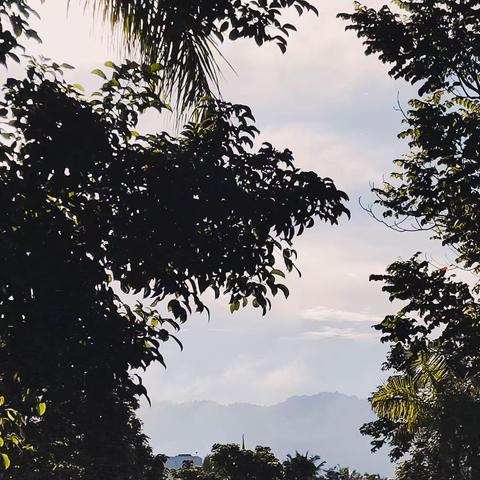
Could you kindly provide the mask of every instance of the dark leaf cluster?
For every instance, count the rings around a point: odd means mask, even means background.
[[[386,5],[378,9],[365,7],[356,1],[355,13],[339,13],[339,17],[350,22],[346,29],[355,31],[359,37],[363,39],[367,54],[379,54],[380,61],[393,65],[389,74],[396,78],[402,78],[411,83],[421,82],[420,94],[429,93],[446,88],[451,84],[454,77],[469,85],[479,86],[477,66],[480,60],[480,31],[479,14],[480,2],[476,0],[448,0],[444,1],[432,0],[394,0],[397,10]]]
[[[397,372],[398,379],[419,378],[418,359],[427,354],[443,358],[448,374],[443,381],[436,380],[434,369],[423,373],[430,376],[430,387],[426,385],[417,392],[412,391],[409,398],[411,408],[418,408],[418,418],[413,429],[407,428],[405,420],[400,416],[395,420],[384,417],[363,427],[362,432],[373,437],[372,444],[375,450],[389,442],[392,460],[397,460],[408,454],[410,458],[400,465],[397,475],[398,479],[448,479],[471,480],[477,478],[480,472],[479,454],[480,442],[478,419],[480,412],[480,384],[478,380],[480,369],[480,305],[467,284],[457,281],[443,269],[432,270],[429,264],[415,257],[410,260],[394,262],[387,270],[387,275],[372,275],[372,280],[385,282],[383,289],[389,294],[391,301],[400,300],[404,305],[397,314],[388,316],[379,324],[374,327],[382,332],[382,341],[390,343],[391,347],[384,369]],[[403,397],[402,390],[397,389],[397,397],[391,396],[392,405]]]
[[[413,83],[420,83],[419,98],[410,101],[406,112],[401,108],[406,128],[399,136],[409,141],[410,152],[394,162],[399,168],[381,188],[374,188],[385,222],[397,230],[428,230],[454,253],[457,265],[479,272],[479,157],[480,42],[479,1],[395,0],[396,9],[385,6],[377,10],[358,5],[354,13],[340,15],[364,41],[367,54],[379,54],[381,60],[391,65],[390,75]],[[382,340],[391,346],[385,367],[395,373],[373,394],[372,405],[380,416],[379,420],[363,427],[363,432],[372,436],[374,449],[389,443],[393,460],[406,456],[396,473],[399,480],[472,480],[480,476],[480,438],[479,434],[480,392],[478,377],[480,373],[480,336],[478,288],[455,280],[446,267],[433,269],[417,255],[410,260],[392,263],[385,275],[376,275],[371,279],[383,281],[391,300],[401,301],[403,305],[397,314],[388,316],[376,328],[382,332]]]
[[[395,229],[422,229],[432,231],[432,235],[456,251],[458,261],[468,267],[477,268],[480,258],[478,237],[479,221],[477,215],[479,200],[478,175],[480,105],[480,60],[479,56],[480,34],[478,13],[479,1],[445,2],[430,1],[420,2],[397,2],[406,14],[393,13],[387,6],[377,11],[359,6],[354,14],[341,16],[352,23],[346,28],[355,29],[365,41],[368,53],[380,53],[381,60],[394,65],[391,74],[411,82],[423,81],[420,93],[425,96],[410,101],[404,120],[406,128],[399,136],[410,141],[411,152],[395,162],[399,168],[382,188],[375,188],[379,205],[384,207],[383,215],[387,221],[392,220]]]
[[[20,59],[15,51],[22,50],[23,48],[20,43],[20,38],[23,38],[40,40],[36,32],[29,27],[29,20],[32,15],[37,16],[37,13],[28,4],[27,0],[3,0],[0,4],[0,64],[6,66],[7,60],[12,59],[18,62]]]
[[[48,406],[44,415],[26,425],[26,438],[35,451],[19,453],[21,459],[9,469],[11,478],[40,479],[47,478],[143,480],[155,463],[135,414],[139,396],[147,393],[139,378],[130,371],[163,361],[161,344],[173,337],[170,326],[177,328],[193,310],[206,310],[200,295],[207,290],[229,297],[232,312],[249,302],[266,312],[275,293],[289,291],[278,279],[285,276],[275,263],[281,258],[287,271],[294,269],[293,237],[314,224],[315,217],[334,224],[345,212],[346,195],[336,189],[332,181],[295,167],[291,153],[265,144],[255,151],[251,147],[256,131],[249,108],[215,101],[206,104],[203,122],[187,124],[177,139],[165,133],[141,134],[135,130],[141,113],[152,108],[162,111],[168,107],[156,93],[159,68],[131,62],[118,66],[108,62],[108,75],[99,69],[95,74],[105,77],[102,89],[87,98],[80,87],[62,81],[62,66],[42,64],[32,60],[25,79],[6,81],[0,108],[4,120],[0,153],[0,254],[0,355],[2,390],[14,408],[26,415],[25,401],[27,393]],[[126,294],[136,294],[136,307],[126,300]]]
[[[361,474],[352,469],[339,467],[331,468],[323,468],[326,462],[320,462],[320,456],[309,456],[308,452],[304,454],[287,455],[287,459],[282,463],[276,458],[269,447],[257,446],[254,450],[242,448],[236,444],[214,444],[211,452],[205,459],[202,467],[193,465],[186,461],[180,469],[170,471],[170,475],[176,480],[382,480],[379,475]]]

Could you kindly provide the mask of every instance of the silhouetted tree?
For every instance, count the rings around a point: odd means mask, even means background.
[[[339,467],[326,470],[325,474],[320,478],[323,480],[387,480],[376,474],[372,474],[364,473],[366,474],[361,474],[355,470],[345,467]]]
[[[0,366],[1,393],[14,420],[0,426],[2,440],[5,431],[8,440],[0,445],[6,479],[45,480],[143,480],[158,466],[135,415],[139,396],[147,394],[140,377],[131,371],[162,361],[161,347],[192,311],[206,311],[202,295],[206,290],[228,297],[232,313],[249,303],[266,313],[278,291],[288,296],[279,260],[288,272],[295,268],[294,237],[313,225],[316,218],[335,224],[345,212],[346,195],[336,189],[332,181],[295,168],[290,150],[278,151],[269,143],[253,150],[253,141],[257,131],[249,107],[204,99],[202,121],[188,123],[177,138],[161,133],[140,134],[136,130],[139,116],[147,109],[168,109],[157,91],[163,75],[159,64],[143,65],[128,61],[118,66],[108,61],[108,72],[94,71],[105,80],[99,91],[87,97],[79,85],[70,85],[62,79],[63,66],[29,60],[25,78],[6,80],[0,102],[1,127],[0,162],[0,258]],[[0,44],[5,59],[17,54],[16,39],[28,34],[28,8],[23,0],[11,0],[0,5],[1,32],[9,42]],[[21,418],[22,435],[33,448],[17,449],[14,434]],[[121,291],[141,298],[135,306],[129,305]]]
[[[478,13],[479,0],[415,1],[395,1],[396,10],[385,6],[377,10],[357,4],[355,13],[341,15],[365,42],[367,54],[378,53],[382,61],[391,65],[390,75],[419,85],[419,98],[410,101],[408,110],[404,112],[405,131],[399,136],[409,140],[410,152],[395,162],[399,168],[383,186],[374,190],[385,221],[398,230],[420,229],[429,231],[453,252],[457,266],[469,269],[478,274],[480,262],[479,222],[480,192],[478,185],[479,171],[480,82],[480,25]],[[373,436],[375,449],[387,442],[392,446],[391,457],[397,459],[408,456],[398,469],[397,478],[404,480],[472,480],[480,477],[480,439],[478,419],[480,415],[480,392],[477,378],[480,371],[480,335],[478,289],[454,280],[446,268],[432,268],[416,256],[409,261],[393,263],[385,275],[372,277],[383,282],[391,299],[406,302],[398,314],[388,316],[376,328],[383,333],[383,341],[392,344],[385,368],[397,371],[372,397],[380,416],[379,420],[364,427],[363,431]],[[422,359],[441,359],[443,371],[448,372],[438,385],[434,371],[429,379],[420,380],[418,366]]]
[[[391,455],[393,459],[398,459],[407,454],[411,457],[400,467],[398,479],[475,479],[479,467],[480,435],[477,428],[480,409],[480,386],[478,379],[480,332],[480,306],[466,283],[452,281],[443,269],[432,271],[427,262],[415,258],[407,262],[397,262],[388,268],[387,275],[373,277],[386,283],[385,290],[389,292],[391,298],[407,302],[398,314],[389,316],[376,327],[382,331],[384,340],[393,343],[385,368],[396,370],[399,374],[390,378],[372,397],[374,408],[380,416],[379,420],[363,427],[363,431],[374,437],[373,447],[380,448],[386,441],[392,446]]]
[[[281,464],[268,447],[258,446],[253,450],[242,448],[236,444],[215,444],[202,467],[193,465],[191,461],[184,462],[181,468],[170,470],[170,476],[177,480],[284,480],[385,480],[378,475],[360,474],[354,470],[339,467],[323,469],[325,462],[319,463],[319,456],[300,455],[297,451],[295,456],[287,455],[287,459]]]
[[[318,456],[309,456],[308,452],[304,455],[303,455],[296,451],[295,456],[287,455],[287,460],[283,461],[284,474],[285,480],[312,480],[317,478],[321,469],[325,462],[319,463],[320,457]]]
[[[210,458],[212,469],[222,480],[281,480],[283,477],[283,470],[282,465],[268,447],[258,446],[254,450],[242,449],[236,444],[227,444],[225,445],[215,444],[212,449]]]
[[[203,466],[196,466],[190,461],[185,461],[181,467],[181,468],[175,470],[171,470],[171,476],[176,480],[220,480],[220,477],[217,476],[215,472],[210,471]]]

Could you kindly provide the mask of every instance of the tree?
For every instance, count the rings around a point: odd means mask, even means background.
[[[139,377],[130,372],[163,361],[162,346],[193,310],[207,311],[202,295],[207,290],[229,298],[231,312],[250,304],[266,313],[276,293],[288,295],[278,258],[289,272],[295,268],[294,237],[313,225],[315,217],[334,224],[346,211],[346,195],[336,189],[332,181],[295,168],[291,151],[277,151],[268,143],[255,150],[251,146],[256,133],[250,108],[214,100],[204,100],[202,122],[189,122],[176,139],[165,133],[139,134],[135,129],[140,115],[150,107],[161,111],[168,107],[157,93],[162,74],[158,64],[107,63],[108,72],[94,72],[105,80],[99,91],[87,97],[79,85],[70,85],[61,78],[65,66],[30,59],[24,79],[7,79],[0,103],[2,141],[0,145],[0,254],[0,339],[1,391],[11,410],[27,421],[22,430],[31,449],[10,451],[3,479],[48,480],[142,480],[162,469],[160,459],[153,456],[135,413],[140,395],[148,395]],[[3,33],[13,16],[8,8],[25,8],[22,0],[10,1],[0,8]],[[118,291],[135,294],[141,299],[135,306],[129,305]],[[15,55],[15,46],[1,45],[6,55]]]
[[[177,0],[83,0],[85,4],[89,5],[123,37],[128,54],[139,53],[146,63],[158,63],[162,68],[160,83],[162,92],[170,94],[176,91],[178,103],[184,108],[197,104],[199,99],[219,89],[218,74],[218,58],[222,57],[219,46],[227,35],[229,40],[234,40],[247,38],[254,39],[257,45],[274,42],[285,53],[287,45],[287,39],[291,31],[295,31],[294,25],[282,21],[282,14],[286,9],[295,8],[300,16],[304,11],[318,13],[315,7],[305,0],[212,0],[181,1]]]
[[[296,452],[295,456],[287,455],[287,459],[281,464],[268,447],[258,446],[253,450],[242,448],[236,444],[215,444],[210,454],[206,456],[203,467],[195,466],[189,461],[184,462],[181,468],[170,471],[171,476],[177,480],[311,480],[315,479],[322,480],[382,480],[379,475],[360,474],[354,470],[346,468],[336,468],[322,469],[326,462],[318,463],[320,457],[314,456],[302,455]]]
[[[20,61],[18,54],[18,50],[22,48],[18,37],[34,38],[38,40],[39,38],[36,32],[29,27],[29,20],[32,15],[37,15],[35,11],[28,4],[26,0],[4,0],[0,5],[0,65],[6,66],[8,60]]]
[[[235,444],[227,444],[225,445],[215,444],[212,449],[210,458],[212,469],[222,480],[282,480],[283,476],[283,470],[282,465],[274,455],[269,447],[257,446],[255,450],[241,449],[239,445]]]
[[[413,432],[418,425],[432,410],[435,414],[439,411],[437,402],[449,380],[453,380],[446,366],[444,359],[439,355],[427,355],[423,352],[409,364],[412,372],[404,375],[392,376],[376,391],[372,397],[371,402],[374,412],[381,417],[394,421],[399,421],[404,424],[407,432]]]
[[[329,469],[325,472],[325,476],[322,477],[322,480],[384,480],[379,475],[375,474],[361,474],[355,470],[351,470],[350,468],[346,467],[336,467],[338,468]]]
[[[180,469],[175,470],[170,473],[177,480],[219,480],[215,473],[208,470],[205,466],[201,467],[193,465],[193,462],[189,461],[185,461]]]
[[[355,30],[365,41],[367,54],[379,53],[382,61],[393,65],[390,71],[391,76],[420,84],[419,92],[422,96],[409,102],[410,108],[405,114],[404,122],[408,128],[398,136],[409,140],[411,152],[395,162],[399,168],[392,176],[392,182],[374,190],[379,196],[377,204],[384,208],[384,219],[394,218],[394,226],[401,228],[409,218],[419,228],[432,231],[433,236],[458,252],[457,260],[467,268],[479,266],[478,220],[475,207],[479,202],[477,161],[479,156],[478,137],[480,86],[478,79],[480,60],[479,56],[480,32],[477,9],[480,3],[475,0],[439,2],[435,0],[395,2],[402,8],[404,14],[394,13],[386,6],[377,11],[359,6],[353,15],[340,15],[351,23],[347,28]]]
[[[378,53],[382,61],[391,65],[390,75],[419,85],[419,97],[410,101],[408,110],[404,112],[405,131],[399,136],[409,140],[410,152],[395,162],[398,168],[381,188],[373,188],[377,196],[376,206],[382,209],[383,220],[396,230],[428,230],[454,253],[457,267],[479,272],[478,210],[479,204],[478,176],[479,144],[478,140],[480,85],[478,80],[480,71],[478,1],[426,1],[396,1],[396,11],[386,6],[376,10],[357,5],[354,14],[340,14],[365,42],[367,55]],[[362,430],[373,436],[375,449],[386,443],[392,445],[392,459],[407,458],[399,467],[397,477],[402,480],[473,479],[479,476],[480,447],[478,425],[480,392],[478,386],[479,358],[478,288],[454,280],[446,268],[433,268],[416,256],[408,261],[396,262],[387,269],[387,274],[371,278],[385,282],[384,289],[392,300],[399,300],[405,303],[397,315],[388,316],[376,328],[383,333],[382,341],[392,343],[385,367],[398,372],[371,397],[380,419]],[[448,374],[438,386],[421,380],[417,368],[426,359],[438,359]]]
[[[325,462],[318,463],[321,457],[317,456],[308,456],[308,452],[304,455],[303,455],[296,451],[295,456],[287,455],[287,459],[283,463],[285,480],[312,480],[317,478],[321,469]]]
[[[389,316],[375,328],[383,332],[383,340],[393,343],[385,368],[396,370],[399,374],[390,378],[372,397],[372,405],[379,415],[380,419],[363,427],[363,432],[372,435],[374,448],[379,448],[387,442],[392,446],[391,456],[395,461],[407,454],[411,457],[400,465],[397,475],[399,479],[477,479],[479,467],[480,436],[477,429],[480,404],[480,388],[478,377],[480,334],[479,316],[480,306],[466,283],[452,281],[443,269],[432,271],[428,263],[415,258],[407,262],[397,262],[388,268],[387,275],[373,277],[384,282],[392,300],[401,299],[407,303],[398,314]]]

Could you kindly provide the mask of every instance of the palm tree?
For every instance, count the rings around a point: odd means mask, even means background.
[[[380,417],[403,424],[408,432],[413,432],[428,411],[435,406],[437,399],[442,387],[447,381],[452,379],[452,375],[448,369],[445,361],[442,356],[435,354],[421,354],[413,363],[413,370],[411,374],[391,376],[374,394],[371,401],[372,409]]]
[[[408,450],[409,458],[401,462],[397,469],[396,478],[404,480],[420,479],[451,480],[455,479],[468,480],[480,478],[480,438],[477,427],[480,392],[478,373],[460,377],[454,371],[449,369],[445,360],[440,354],[425,353],[418,356],[405,375],[396,375],[389,378],[387,382],[378,389],[371,399],[372,407],[379,417],[395,422],[395,427],[392,431],[393,445],[400,448],[403,456]]]
[[[325,462],[318,463],[321,457],[317,456],[309,456],[307,451],[304,456],[297,451],[294,456],[288,454],[287,459],[283,464],[285,475],[285,480],[313,480],[318,478],[318,474]]]
[[[311,5],[305,0],[102,0],[82,0],[87,7],[91,7],[98,16],[112,28],[126,48],[128,55],[139,54],[143,60],[151,64],[158,63],[163,73],[161,89],[167,95],[175,95],[180,108],[185,109],[193,106],[203,97],[219,93],[219,70],[218,59],[223,57],[219,50],[219,44],[223,42],[226,33],[232,41],[239,38],[253,38],[258,45],[268,42],[275,42],[284,53],[286,47],[289,31],[295,30],[295,26],[279,21],[282,10],[294,6],[300,15],[305,11],[317,12],[316,8]]]
[[[181,0],[85,0],[86,5],[92,7],[105,23],[109,24],[116,33],[120,35],[120,40],[126,48],[127,54],[140,54],[143,60],[150,63],[158,63],[164,68],[163,87],[169,95],[176,87],[179,103],[185,106],[190,105],[200,96],[207,95],[214,87],[218,86],[218,67],[214,53],[218,50],[212,34],[214,29],[215,12],[207,9],[208,2]]]

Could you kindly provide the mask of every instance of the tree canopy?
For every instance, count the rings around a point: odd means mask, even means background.
[[[6,80],[0,99],[1,130],[0,157],[0,254],[0,359],[1,401],[0,447],[6,479],[48,480],[137,480],[154,477],[163,468],[161,460],[153,455],[136,414],[140,395],[148,395],[139,376],[131,372],[157,362],[163,363],[162,342],[176,338],[173,333],[192,311],[207,311],[202,295],[208,290],[227,297],[232,312],[250,304],[266,313],[276,293],[289,294],[282,277],[295,268],[294,238],[319,220],[335,224],[344,213],[347,196],[336,188],[332,180],[296,168],[291,151],[278,151],[268,142],[255,149],[253,144],[257,131],[250,108],[212,99],[203,99],[203,120],[188,122],[176,138],[164,132],[138,133],[138,120],[148,108],[163,112],[167,107],[158,90],[164,70],[160,63],[142,64],[127,60],[119,66],[110,62],[94,72],[105,81],[97,92],[87,96],[80,85],[64,81],[63,71],[72,67],[29,57],[24,78]],[[3,59],[15,58],[21,36],[28,35],[28,17],[33,13],[22,0],[13,0],[0,5]],[[134,292],[140,300],[132,306],[124,296]]]
[[[206,458],[202,467],[193,465],[192,462],[185,462],[180,469],[172,469],[169,474],[176,480],[382,480],[379,475],[361,474],[348,468],[340,467],[329,468],[325,467],[325,462],[320,462],[320,456],[309,456],[308,452],[304,454],[287,455],[287,459],[281,463],[272,452],[270,448],[263,446],[256,446],[253,450],[242,448],[237,444],[214,444],[211,452]]]
[[[367,54],[379,54],[380,59],[391,66],[390,75],[419,85],[419,97],[411,100],[404,114],[405,129],[399,136],[409,141],[410,152],[394,162],[398,168],[381,187],[374,188],[377,198],[374,208],[381,209],[384,221],[397,230],[427,230],[454,254],[453,268],[470,269],[475,275],[479,272],[478,209],[479,203],[478,172],[478,139],[480,84],[478,1],[393,1],[396,7],[368,8],[357,3],[355,13],[341,15],[364,42]],[[389,315],[376,328],[383,333],[382,341],[390,343],[391,348],[384,368],[395,373],[372,396],[372,406],[379,416],[378,420],[363,427],[363,431],[373,436],[374,449],[390,443],[392,459],[404,459],[397,470],[397,478],[403,480],[470,480],[479,477],[480,440],[478,425],[480,395],[478,376],[480,370],[478,313],[479,309],[478,286],[455,279],[448,266],[439,268],[421,260],[418,254],[411,259],[393,263],[384,275],[374,275],[371,279],[383,281],[391,300],[400,300],[404,305],[396,315]]]

